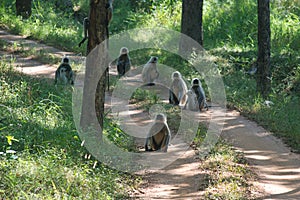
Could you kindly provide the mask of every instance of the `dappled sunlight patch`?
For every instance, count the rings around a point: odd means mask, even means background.
[[[200,168],[206,172],[206,181],[207,187],[205,190],[205,194],[206,198],[213,199],[253,199],[263,196],[257,191],[261,191],[253,185],[257,179],[257,175],[252,172],[245,159],[242,153],[237,151],[233,149],[227,145],[222,142],[217,144],[217,145],[213,150],[203,162],[200,167]]]

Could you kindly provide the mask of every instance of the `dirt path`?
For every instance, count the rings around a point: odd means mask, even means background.
[[[272,134],[256,124],[239,115],[236,111],[227,111],[225,126],[221,135],[225,139],[230,143],[245,153],[245,157],[249,160],[254,170],[259,176],[260,179],[258,185],[265,190],[266,194],[262,199],[300,199],[300,155],[292,153],[279,139],[275,138]],[[199,165],[199,161],[195,155],[193,150],[190,149],[181,157],[170,165],[163,169],[160,173],[153,171],[146,171],[145,174],[147,182],[143,186],[140,193],[133,196],[138,199],[202,199],[204,193],[200,190],[203,178],[202,172],[198,169]],[[38,75],[48,77],[52,77],[56,68],[55,66],[44,65],[27,58],[16,57],[17,68],[27,74]],[[26,40],[20,36],[12,35],[0,30],[0,38],[7,41],[21,43],[25,45],[30,44],[27,48],[37,47],[45,49],[54,54],[60,57],[65,54],[73,54],[68,52],[64,52],[54,48],[39,44],[33,41]],[[7,52],[0,52],[3,57]]]

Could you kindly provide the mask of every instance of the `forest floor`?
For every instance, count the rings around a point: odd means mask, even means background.
[[[268,131],[242,116],[236,111],[227,109],[226,113],[224,127],[220,136],[237,149],[243,152],[245,157],[250,164],[252,168],[258,176],[257,186],[264,192],[262,199],[300,199],[300,155],[291,152],[291,149],[287,147],[281,140],[275,137]],[[163,169],[146,171],[142,172],[145,181],[137,194],[133,194],[133,199],[203,199],[204,194],[200,188],[204,178],[204,174],[199,168],[201,161],[192,148],[190,148],[175,161]],[[53,66],[40,63],[29,56],[25,58],[17,55],[12,55],[16,58],[14,63],[17,70],[21,71],[26,74],[48,78],[53,78],[57,66]],[[66,55],[75,55],[70,52],[66,52],[39,43],[34,41],[24,39],[22,36],[13,35],[0,30],[0,39],[10,43],[26,44],[30,47],[41,48],[49,53],[59,57]],[[1,51],[0,56],[10,56],[12,53]],[[214,111],[213,109],[207,113],[207,118]]]

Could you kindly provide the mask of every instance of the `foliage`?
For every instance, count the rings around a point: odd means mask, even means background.
[[[54,87],[52,80],[34,78],[14,71],[9,61],[2,58],[0,62],[0,165],[0,175],[1,179],[0,190],[0,197],[7,199],[19,199],[23,198],[34,199],[74,198],[85,199],[116,199],[127,198],[127,194],[137,183],[137,178],[129,175],[122,174],[101,164],[97,164],[97,162],[94,158],[90,158],[89,154],[81,144],[73,121],[71,107],[72,103],[71,96],[72,88],[61,86]],[[110,127],[104,131],[108,131],[116,127]],[[122,143],[118,137],[116,143]]]
[[[135,145],[134,142],[134,138],[123,131],[120,127],[118,123],[118,122],[112,120],[108,118],[105,118],[104,129],[104,135],[111,141],[116,145],[126,151],[136,151]]]
[[[92,166],[95,161],[82,159],[86,153],[79,140],[70,115],[70,88],[59,93],[48,85],[49,80],[42,80],[24,76],[12,71],[10,64],[1,60],[0,91],[0,150],[1,154],[0,171],[1,179],[0,194],[8,199],[23,196],[42,198],[60,197],[64,198],[73,197],[85,198],[85,194],[107,199],[118,197],[116,193],[125,194],[123,189],[125,176],[121,176],[116,172],[99,165],[93,170]],[[255,0],[205,0],[203,18],[204,46],[213,57],[215,63],[223,76],[229,107],[237,109],[281,137],[297,151],[300,151],[300,135],[299,130],[300,112],[300,54],[299,50],[300,38],[300,4],[298,0],[271,1],[271,36],[272,92],[268,99],[274,103],[269,108],[263,99],[257,94],[255,76],[245,73],[256,65],[257,49],[257,9]],[[11,31],[71,51],[85,53],[85,47],[77,46],[82,37],[82,19],[87,15],[89,6],[87,0],[73,0],[73,10],[67,9],[63,6],[56,6],[57,0],[34,0],[32,16],[26,20],[15,16],[15,1],[3,0],[0,4],[0,26]],[[181,7],[181,0],[114,0],[114,17],[109,27],[111,35],[129,29],[139,27],[166,27],[180,31]],[[157,48],[131,52],[132,64],[140,67],[149,59],[149,55],[159,55],[159,62],[180,71],[188,82],[193,78],[200,75],[185,61],[175,55]],[[134,151],[130,146],[132,141],[118,126],[118,122],[108,120],[106,131],[111,140],[122,148]],[[142,107],[147,110],[155,103],[161,103],[157,96],[148,91],[137,90],[132,97],[132,102],[140,102]],[[219,154],[230,155],[228,167],[242,171],[239,164],[231,165],[233,151],[214,150],[208,165],[222,171],[226,165],[219,161]],[[224,178],[220,172],[218,177],[210,177],[213,181],[211,187],[218,187],[218,183],[226,183],[229,189],[233,190],[242,186],[248,187],[242,179],[235,180]],[[176,131],[177,109],[165,106],[168,115],[172,115],[169,121],[172,128]],[[210,190],[206,194],[212,198],[230,198],[226,192],[216,197]],[[204,136],[200,127],[194,144],[200,143]],[[11,48],[14,52],[23,51],[17,44]],[[86,186],[96,187],[94,191],[89,191]],[[17,161],[29,166],[23,169]],[[240,193],[235,192],[236,198],[241,198]],[[106,181],[107,185],[99,185],[101,181]],[[28,182],[34,183],[31,188]],[[59,163],[55,167],[53,163]]]
[[[79,48],[77,45],[81,39],[81,35],[82,31],[81,22],[75,21],[77,20],[72,20],[73,16],[68,12],[61,11],[56,8],[53,1],[41,1],[37,0],[33,2],[32,15],[29,19],[25,20],[20,17],[15,17],[15,11],[14,4],[9,4],[5,0],[0,8],[2,14],[0,17],[0,25],[8,29],[13,33],[25,35],[25,36],[35,38],[41,41],[43,41],[49,44],[57,44],[57,46],[63,49],[73,50],[78,52],[81,51],[83,52],[83,48]]]

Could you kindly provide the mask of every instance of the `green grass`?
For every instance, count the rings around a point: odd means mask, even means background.
[[[32,191],[37,191],[37,195],[66,195],[83,196],[91,193],[96,197],[112,198],[117,196],[117,191],[122,195],[126,195],[127,185],[125,176],[120,176],[117,172],[100,165],[93,169],[94,160],[87,160],[83,158],[87,152],[80,144],[71,116],[70,98],[71,88],[66,89],[63,93],[59,93],[47,83],[51,80],[37,79],[21,75],[9,69],[10,65],[1,60],[0,131],[0,151],[15,150],[16,154],[8,153],[1,157],[1,175],[0,192],[8,198],[32,195]],[[271,1],[271,32],[272,36],[271,45],[272,91],[268,99],[275,104],[268,107],[264,104],[264,100],[257,94],[255,77],[244,73],[255,64],[257,53],[257,44],[256,33],[257,29],[256,2],[251,0],[206,0],[204,6],[203,26],[204,32],[204,46],[213,57],[213,61],[217,66],[223,77],[229,107],[237,109],[249,118],[253,119],[280,137],[296,151],[300,152],[300,129],[299,125],[300,117],[300,47],[300,28],[299,23],[300,9],[299,0]],[[82,18],[88,15],[88,1],[80,0],[73,1],[80,8],[75,17],[72,12],[65,14],[63,8],[55,9],[54,0],[46,1],[34,1],[32,16],[27,21],[15,16],[14,1],[5,0],[0,3],[0,26],[6,28],[11,32],[19,34],[77,53],[85,53],[85,47],[78,48],[78,44],[82,37]],[[112,35],[129,29],[139,27],[166,27],[176,30],[180,30],[181,1],[177,0],[173,1],[168,0],[148,1],[126,0],[114,2],[114,16],[109,28]],[[199,76],[186,61],[182,61],[179,57],[158,49],[145,49],[141,51],[130,52],[134,65],[138,66],[143,64],[149,59],[149,55],[159,55],[159,62],[181,71],[184,77],[188,82],[194,77]],[[235,191],[233,199],[244,198],[243,192],[248,192],[247,180],[235,180],[223,178],[220,174],[216,177],[212,173],[209,179],[213,181],[206,194],[212,198],[232,198],[222,187]],[[62,175],[64,167],[75,173],[81,169],[78,176],[83,176],[93,184],[95,180],[90,176],[95,175],[100,177],[101,171],[109,177],[108,185],[100,189],[96,188],[94,193],[83,189],[83,193],[77,194],[80,189],[63,187],[62,185],[79,184],[79,188],[86,187],[77,183],[73,176],[74,183],[69,183],[67,178]],[[117,122],[107,121],[107,133],[113,136],[112,140],[123,148],[131,151],[132,140],[118,128]],[[137,91],[134,95],[134,100],[145,101],[141,103],[144,109],[148,109],[160,100],[153,95],[143,91]],[[26,55],[36,54],[35,50],[31,52],[16,44],[9,47],[12,51]],[[176,131],[176,110],[166,107],[168,115],[172,115],[169,121]],[[226,156],[221,147],[211,155],[212,163],[220,163],[215,153]],[[25,168],[27,173],[16,172],[19,168],[18,159],[29,166]],[[59,62],[41,52],[41,58],[46,58],[45,62]],[[43,166],[51,166],[55,162],[59,163],[58,167],[46,168],[50,173],[43,173]],[[195,143],[201,143],[203,135],[200,127]],[[216,196],[218,192],[211,192],[218,187],[222,192],[221,197]],[[44,175],[50,181],[39,182]],[[26,179],[22,180],[18,174],[26,174]],[[30,169],[39,169],[37,173],[31,174]],[[60,156],[61,160],[54,158],[53,154]],[[125,180],[125,184],[119,184],[120,180]],[[53,174],[59,174],[57,181]],[[42,189],[38,189],[38,185],[42,185]],[[43,192],[49,189],[49,194]],[[8,189],[15,192],[11,194]],[[227,185],[221,185],[224,181]],[[240,190],[239,184],[243,185]],[[125,140],[124,144],[119,142]],[[27,183],[33,181],[32,185]]]
[[[7,199],[19,199],[21,198],[36,199],[73,198],[86,199],[115,199],[126,198],[130,190],[138,184],[138,177],[124,174],[98,163],[94,158],[90,158],[89,152],[82,146],[73,121],[71,108],[72,102],[71,96],[72,88],[60,86],[54,87],[53,80],[40,79],[24,75],[14,71],[10,63],[2,59],[0,62],[0,110],[0,175],[1,179],[0,188],[0,196]],[[122,143],[123,147],[132,145],[131,140],[125,136],[121,136],[112,134],[109,138],[116,143]],[[107,121],[105,132],[114,132],[116,125],[109,125]],[[123,143],[123,140],[128,140],[128,143]]]
[[[224,199],[233,200],[237,199],[241,200],[252,199],[257,199],[263,195],[262,193],[259,193],[259,189],[254,185],[254,182],[257,181],[257,177],[251,170],[247,162],[244,158],[242,153],[234,149],[221,141],[214,148],[203,163],[201,164],[200,168],[206,172],[206,180],[203,184],[204,187],[200,189],[205,191],[205,199]]]

